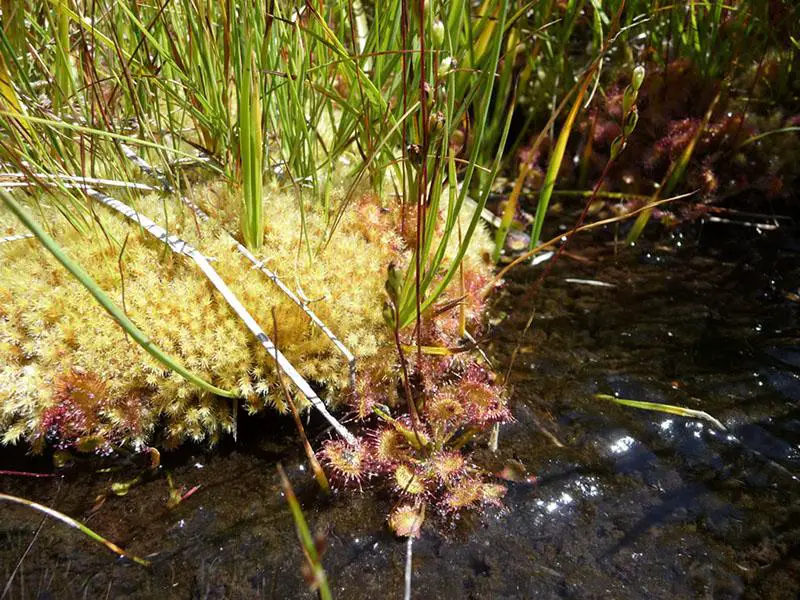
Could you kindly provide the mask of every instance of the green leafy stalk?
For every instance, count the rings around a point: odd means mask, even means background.
[[[207,382],[184,367],[178,360],[167,354],[153,343],[101,289],[82,267],[72,260],[50,236],[34,221],[23,207],[6,191],[0,189],[0,197],[6,205],[33,234],[40,242],[92,295],[95,299],[126,332],[146,351],[157,360],[171,370],[176,372],[190,382],[208,392],[229,398],[237,398],[235,393],[217,387]]]
[[[492,257],[493,262],[498,261],[502,252],[516,212],[521,192],[530,170],[530,166],[527,162],[522,165],[513,189],[506,202],[501,221],[495,235],[495,246]]]
[[[416,260],[412,261],[408,270],[399,300],[397,323],[402,330],[416,319],[418,300],[420,313],[424,313],[443,294],[456,274],[479,222],[489,194],[491,185],[498,172],[510,126],[516,97],[511,99],[511,108],[507,112],[501,138],[489,176],[483,181],[475,211],[462,237],[456,254],[438,281],[436,277],[441,273],[444,256],[451,236],[455,233],[459,215],[464,204],[480,155],[489,116],[489,108],[492,103],[488,101],[480,103],[476,110],[474,143],[457,198],[450,203],[444,230],[435,246],[431,243],[433,239],[424,239],[423,247],[417,250],[425,261],[420,261],[421,267],[419,293],[416,288],[417,277]],[[508,8],[508,0],[500,0],[497,10],[496,28],[492,25],[493,37],[484,39],[487,46],[481,57],[486,61],[481,65],[482,77],[466,92],[473,95],[479,91],[486,98],[492,97],[506,27]],[[466,109],[467,103],[456,111],[453,95],[456,91],[455,76],[451,73],[448,77],[449,98],[445,117],[449,128],[459,121],[462,110]],[[454,169],[448,168],[449,185],[455,187]],[[438,177],[444,177],[444,169],[440,169]],[[437,214],[432,214],[427,218],[436,219]],[[441,188],[435,184],[434,191]]]
[[[262,121],[260,86],[260,77],[256,61],[255,50],[251,49],[249,55],[245,57],[246,67],[241,81],[239,113],[241,170],[243,189],[242,235],[246,245],[253,250],[260,248],[263,240],[264,223],[263,202],[263,154]]]
[[[73,75],[70,54],[70,37],[69,30],[70,18],[68,10],[67,0],[53,0],[55,7],[55,17],[56,42],[54,71],[56,87],[54,94],[54,105],[57,110],[64,106],[72,94],[73,88]]]

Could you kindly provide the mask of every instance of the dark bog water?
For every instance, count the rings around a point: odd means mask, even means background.
[[[457,523],[431,525],[414,545],[413,598],[796,598],[800,592],[800,482],[792,475],[800,472],[800,303],[800,241],[785,231],[763,236],[751,229],[715,230],[692,229],[659,245],[614,256],[604,237],[570,247],[575,257],[561,257],[536,300],[529,292],[542,267],[516,271],[496,303],[496,315],[508,314],[493,330],[489,350],[503,370],[515,346],[520,345],[511,375],[516,422],[502,429],[498,454],[481,449],[479,459],[498,471],[511,460],[522,461],[537,483],[511,483],[505,509],[468,517]],[[132,464],[116,472],[97,472],[98,465],[77,466],[55,479],[0,478],[0,490],[43,502],[79,519],[132,552],[152,558],[150,570],[119,559],[70,528],[21,507],[0,506],[0,583],[7,598],[311,598],[301,572],[302,557],[289,513],[281,497],[275,466],[282,459],[300,496],[309,522],[328,539],[324,561],[335,598],[402,598],[405,544],[390,535],[383,521],[390,505],[382,494],[342,492],[327,500],[318,496],[302,461],[291,423],[245,422],[241,444],[227,443],[213,452],[184,450],[164,457],[162,472],[91,510],[113,482],[127,481],[143,471]],[[728,426],[724,432],[704,421],[622,407],[593,397],[596,392],[705,410]],[[175,510],[166,509],[168,487],[163,472],[170,471],[176,486],[203,486]],[[6,450],[0,456],[2,467],[46,471],[49,462],[26,459]],[[533,327],[520,343],[520,333],[535,306]],[[543,425],[559,439],[561,448],[540,432]]]

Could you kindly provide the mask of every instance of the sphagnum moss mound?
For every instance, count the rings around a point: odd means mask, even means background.
[[[233,428],[231,401],[213,396],[165,369],[133,342],[74,279],[35,240],[0,244],[0,428],[3,444],[24,439],[38,447],[50,440],[59,445],[93,449],[150,444],[157,426],[163,424],[168,443],[207,439],[213,442]],[[60,218],[47,224],[58,242],[162,349],[179,359],[189,369],[219,387],[236,391],[252,413],[269,405],[284,410],[282,394],[274,383],[274,362],[195,266],[116,213],[98,205],[92,231],[81,235]],[[409,256],[392,215],[367,196],[353,205],[323,251],[318,252],[327,227],[316,211],[301,214],[296,198],[272,191],[266,203],[267,221],[263,246],[256,256],[293,288],[301,291],[322,321],[329,325],[359,360],[361,382],[390,381],[397,376],[397,355],[382,313],[387,266],[392,262],[407,263]],[[201,224],[186,207],[155,195],[138,200],[134,207],[211,258],[215,269],[265,330],[272,335],[274,309],[280,349],[306,379],[322,383],[332,401],[343,395],[348,383],[348,365],[324,334],[312,324],[306,314],[238,252],[226,230],[233,215],[215,212],[214,206],[232,206],[233,201],[217,202],[224,189],[211,187],[195,191],[192,198],[215,217]],[[482,278],[489,272],[484,259],[489,239],[481,233],[466,259],[465,270]],[[0,215],[0,228],[17,231],[19,225],[9,214]],[[470,321],[480,317],[470,310]]]

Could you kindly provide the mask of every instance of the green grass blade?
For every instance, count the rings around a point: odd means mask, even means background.
[[[591,78],[587,75],[578,91],[572,107],[562,128],[552,152],[541,191],[539,197],[530,240],[530,248],[534,248],[538,244],[549,204],[556,181],[563,159],[571,132],[580,109]]]
[[[255,52],[251,50],[250,55],[245,58],[247,63],[241,82],[239,111],[241,168],[241,176],[243,187],[242,236],[249,249],[254,250],[260,248],[263,239],[264,225],[263,200],[263,155],[262,122],[260,87],[260,79],[256,62]]]
[[[519,199],[525,182],[530,171],[530,167],[528,163],[523,163],[518,176],[511,193],[508,198],[503,212],[501,221],[495,235],[495,246],[492,257],[494,262],[498,261],[504,248],[506,239],[516,213]]]
[[[57,110],[63,108],[71,97],[73,89],[73,70],[70,55],[70,38],[69,29],[70,17],[63,2],[54,2],[55,6],[55,30],[56,34],[54,74],[56,87],[54,95],[54,106]]]
[[[318,589],[319,595],[322,600],[331,600],[332,598],[325,571],[316,545],[293,489],[281,465],[277,466],[286,500],[289,506],[296,526],[297,534],[312,572],[315,584]]]

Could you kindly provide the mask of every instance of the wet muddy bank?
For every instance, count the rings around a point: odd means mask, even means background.
[[[799,325],[800,251],[797,232],[761,235],[752,230],[697,226],[643,248],[613,255],[610,230],[570,246],[572,257],[561,257],[535,299],[529,292],[542,267],[516,271],[497,300],[488,350],[502,372],[519,344],[511,375],[516,422],[502,429],[498,454],[481,451],[479,458],[498,472],[512,460],[522,462],[536,482],[511,483],[504,509],[428,527],[414,546],[414,598],[674,598],[793,598],[800,592],[800,562],[795,558],[800,542],[800,484],[791,474],[800,472],[800,329]],[[130,551],[152,559],[150,570],[119,560],[65,526],[18,507],[0,506],[0,575],[3,587],[16,569],[5,598],[312,598],[301,573],[302,556],[291,519],[281,495],[275,465],[281,459],[298,491],[309,523],[328,540],[324,562],[335,598],[402,598],[405,546],[385,528],[388,499],[377,492],[341,492],[326,500],[315,491],[290,422],[273,425],[255,418],[245,423],[239,445],[228,441],[213,451],[185,449],[163,455],[162,473],[132,487],[125,497],[109,494],[111,483],[126,481],[145,471],[134,463],[110,473],[79,465],[52,479],[0,478],[0,490],[42,502],[77,518]],[[702,421],[622,407],[592,397],[598,392],[708,411],[729,428],[722,432]],[[47,471],[48,459],[31,460],[6,450],[0,453],[2,468]],[[177,487],[202,487],[176,509],[167,510],[167,470]],[[519,335],[535,306],[532,328],[522,340]],[[538,427],[549,429],[565,447],[559,448]],[[327,434],[311,425],[317,443]]]

